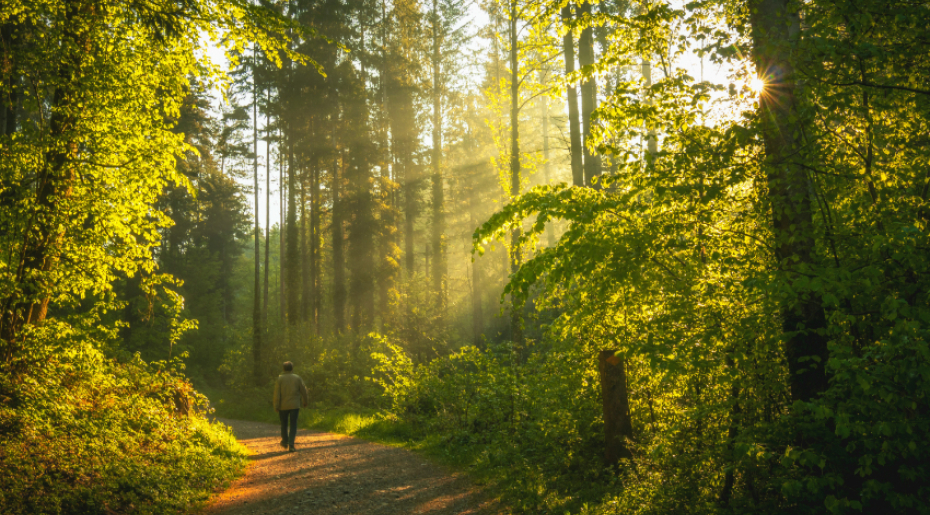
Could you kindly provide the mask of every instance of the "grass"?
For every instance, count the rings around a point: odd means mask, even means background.
[[[413,431],[404,424],[394,420],[379,410],[358,406],[349,406],[333,407],[316,404],[301,410],[299,424],[300,428],[330,432],[352,436],[392,446],[407,446],[414,437]],[[271,394],[263,389],[252,389],[244,391],[236,391],[208,388],[199,390],[208,397],[217,417],[272,423],[278,423],[279,419],[271,404]]]

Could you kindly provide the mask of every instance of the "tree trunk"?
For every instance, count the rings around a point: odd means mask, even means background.
[[[301,292],[300,319],[303,324],[309,323],[312,302],[310,262],[311,216],[308,209],[309,197],[311,187],[309,183],[311,174],[306,170],[301,170],[300,185],[300,207],[301,211],[300,230],[300,281]]]
[[[310,288],[309,311],[308,318],[312,326],[315,335],[320,336],[320,326],[319,313],[321,305],[321,275],[320,271],[321,247],[320,221],[321,217],[320,171],[319,152],[314,150],[312,160],[311,176],[310,207],[311,211],[310,218],[310,251],[309,256]]]
[[[270,179],[271,172],[270,163],[270,134],[268,130],[270,123],[270,115],[266,117],[266,209],[265,232],[264,265],[263,292],[262,325],[264,329],[267,330],[268,322],[269,278],[270,262]],[[268,98],[270,106],[270,94]]]
[[[473,344],[477,347],[481,347],[482,343],[481,337],[483,333],[484,325],[482,297],[482,292],[480,278],[479,259],[472,259],[471,280],[471,295],[473,315]],[[471,245],[471,239],[466,239],[466,252],[470,251]],[[472,225],[476,227],[480,223],[476,218],[472,218]]]
[[[279,306],[279,321],[283,326],[286,321],[286,288],[285,271],[286,263],[285,223],[286,217],[285,194],[284,160],[283,151],[284,141],[282,133],[279,133],[280,138],[278,143],[279,191],[279,288],[278,296]]]
[[[627,445],[627,440],[631,439],[633,435],[624,362],[611,350],[604,350],[599,353],[598,357],[599,373],[601,388],[605,434],[605,450],[604,454],[605,464],[609,466],[616,466],[621,459],[631,459],[632,455]]]
[[[576,86],[572,85],[567,88],[567,100],[569,119],[569,134],[572,177],[574,186],[581,187],[585,186],[583,163],[583,155],[578,106],[578,95]],[[569,30],[563,37],[563,45],[565,68],[566,74],[574,73],[575,69],[574,44],[572,34]],[[569,4],[561,9],[562,22],[567,27],[571,25],[572,12]]]
[[[343,226],[343,201],[341,197],[342,176],[338,160],[339,154],[336,147],[335,123],[332,134],[333,144],[333,183],[332,187],[333,203],[332,225],[333,269],[333,299],[334,321],[334,332],[339,335],[345,330],[346,324],[345,314],[346,298],[344,243]]]
[[[652,163],[657,152],[657,138],[654,128],[649,128],[647,132],[647,163]],[[644,85],[647,90],[652,87],[652,75],[651,62],[646,59],[642,59],[641,64],[641,73],[644,80]]]
[[[416,213],[416,194],[415,190],[417,181],[416,175],[416,165],[412,162],[412,158],[408,154],[404,169],[404,241],[405,267],[408,280],[413,280],[415,271],[415,249],[414,232]]]
[[[257,64],[258,60],[257,47],[253,45],[253,66],[252,70],[253,88],[253,156],[254,197],[255,215],[254,238],[254,283],[253,306],[253,338],[252,345],[253,367],[253,379],[256,386],[262,386],[263,378],[261,363],[262,353],[262,316],[260,290],[260,239],[261,231],[259,217],[259,187],[257,145],[257,112],[258,90],[256,75]]]
[[[18,43],[15,31],[14,16],[8,23],[0,26],[0,48],[3,52],[0,56],[0,135],[12,135],[16,129],[16,109],[19,92],[17,87],[18,83],[18,71],[15,61],[14,51]]]
[[[392,72],[388,66],[386,0],[381,0],[381,65],[379,86],[380,108],[383,115],[379,133],[379,137],[381,164],[379,172],[379,224],[378,239],[379,253],[378,272],[376,277],[378,302],[377,311],[380,333],[385,333],[392,317],[392,301],[391,296],[394,289],[394,243],[395,223],[392,200],[393,183],[391,176],[392,167],[396,171],[396,162],[393,157],[388,133],[390,112],[387,97],[387,81],[395,82],[397,77],[389,77]]]
[[[287,315],[287,322],[290,327],[296,326],[299,320],[300,304],[300,271],[299,230],[297,216],[297,180],[298,174],[295,168],[295,157],[293,151],[293,134],[291,134],[288,141],[287,208],[287,232],[285,240],[286,248]]]
[[[541,96],[541,107],[543,150],[544,165],[543,166],[545,185],[550,185],[551,175],[549,136],[549,109],[547,96]],[[546,224],[547,246],[552,247],[555,243],[552,223]],[[540,70],[540,82],[545,83],[547,76]]]
[[[813,222],[810,193],[811,189],[805,172],[799,164],[804,157],[802,116],[798,111],[797,87],[791,54],[800,37],[800,22],[797,9],[789,5],[789,0],[752,0],[750,12],[754,59],[757,69],[765,72],[766,87],[760,97],[758,116],[761,124],[765,152],[768,187],[775,241],[775,255],[788,280],[797,275],[797,270],[813,264],[814,246]],[[823,333],[827,325],[821,298],[815,294],[806,299],[789,300],[782,307],[783,331],[788,334],[785,350],[788,364],[792,400],[809,401],[825,390],[828,384],[825,367],[828,357],[827,340]]]
[[[442,122],[441,99],[441,69],[440,48],[442,43],[437,0],[433,0],[433,34],[432,69],[433,78],[432,99],[433,104],[432,159],[432,210],[433,218],[431,240],[433,262],[432,271],[432,287],[440,313],[444,312],[446,301],[446,265],[444,255],[444,195],[441,163],[442,151]]]
[[[510,9],[510,55],[511,77],[511,154],[510,158],[511,178],[511,198],[520,195],[521,169],[519,137],[519,86],[517,12],[517,0],[511,0]],[[513,294],[511,298],[511,340],[517,348],[522,350],[523,336],[522,302],[518,300],[520,296]],[[511,273],[515,274],[519,269],[522,263],[522,250],[520,244],[522,229],[518,227],[511,231],[511,261],[510,265]]]
[[[14,287],[5,293],[0,311],[0,339],[2,343],[0,362],[14,384],[23,371],[21,367],[9,368],[21,346],[23,326],[41,324],[46,317],[53,285],[48,280],[48,274],[57,268],[60,248],[65,236],[65,224],[57,207],[59,202],[72,196],[72,185],[76,177],[71,163],[77,151],[77,144],[65,138],[77,121],[73,111],[77,87],[75,75],[87,50],[89,35],[74,29],[86,30],[86,20],[77,19],[82,15],[95,15],[94,7],[83,7],[77,2],[66,2],[61,44],[64,54],[57,70],[57,82],[52,99],[51,118],[49,122],[49,141],[53,143],[45,154],[45,171],[35,187],[35,203],[32,209],[33,226],[28,228],[16,256],[18,268],[13,279]],[[16,131],[18,104],[16,69],[10,69],[9,87],[11,91],[7,113],[4,131],[10,134]],[[13,29],[9,28],[9,42],[13,44]],[[18,401],[15,393],[9,391],[14,403]],[[12,52],[12,47],[6,47],[7,52]]]
[[[597,106],[597,90],[595,78],[593,76],[584,80],[581,85],[582,105],[583,136],[582,140],[584,156],[584,166],[585,184],[597,187],[595,179],[601,173],[600,158],[597,154],[590,151],[590,140],[592,129],[592,114]],[[594,65],[595,61],[593,28],[588,27],[582,30],[579,41],[579,63],[582,67]],[[584,18],[591,19],[591,3],[585,0],[580,7],[580,12]]]

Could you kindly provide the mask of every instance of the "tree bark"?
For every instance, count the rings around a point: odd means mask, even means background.
[[[623,360],[617,357],[613,350],[604,350],[599,353],[598,360],[605,428],[605,451],[604,455],[605,463],[609,466],[616,466],[621,459],[631,459],[632,455],[627,445],[627,441],[633,437],[632,423],[629,406],[625,366]]]
[[[343,179],[338,162],[339,154],[336,147],[335,124],[333,130],[333,184],[332,188],[333,202],[332,228],[333,266],[333,287],[334,331],[338,335],[345,331],[346,325],[345,311],[346,301],[345,265],[343,223],[343,202],[341,191]]]
[[[279,320],[283,327],[286,320],[286,282],[285,277],[286,261],[285,224],[286,216],[285,193],[284,158],[283,150],[284,144],[283,134],[279,132],[278,152],[279,184],[279,290],[278,294],[279,310]]]
[[[433,82],[432,95],[433,110],[432,153],[432,227],[431,242],[433,262],[432,271],[432,287],[440,313],[444,313],[446,302],[446,266],[444,254],[444,197],[441,160],[442,156],[442,146],[441,75],[441,48],[442,40],[440,32],[440,23],[437,0],[433,0],[433,34],[432,67]]]
[[[567,88],[567,102],[569,118],[569,134],[572,177],[574,186],[581,187],[585,185],[584,176],[582,143],[580,129],[577,88],[573,84]],[[563,49],[566,75],[575,72],[574,44],[571,31],[567,31],[563,38]],[[572,10],[570,4],[561,9],[561,18],[564,25],[570,28],[572,21]]]
[[[543,151],[544,164],[543,167],[545,184],[549,186],[551,178],[550,150],[549,143],[549,109],[547,96],[541,96],[541,107]],[[547,246],[552,247],[555,243],[552,223],[546,224]],[[540,70],[540,82],[543,83],[547,79],[546,75]]]
[[[15,17],[11,17],[10,21],[0,27],[0,50],[4,51],[0,57],[0,104],[0,135],[12,135],[16,129],[16,111],[18,92],[17,66],[15,60],[15,50],[18,43],[15,30]]]
[[[590,141],[592,129],[592,115],[597,106],[597,88],[594,76],[584,79],[581,86],[582,103],[583,139],[585,185],[599,187],[595,182],[595,178],[601,174],[600,158],[597,154],[590,151]],[[595,60],[593,28],[587,27],[582,30],[579,41],[579,63],[582,67],[594,65]],[[580,7],[580,12],[584,18],[591,19],[591,3],[585,0]]]
[[[258,58],[257,46],[253,46],[252,78],[253,84],[253,162],[255,220],[254,233],[254,283],[253,306],[253,333],[252,346],[253,368],[253,379],[256,386],[262,386],[263,378],[261,362],[262,344],[262,316],[260,290],[260,239],[261,231],[259,217],[259,185],[257,147],[257,104],[258,100],[257,67]]]
[[[293,327],[297,325],[300,315],[300,269],[299,230],[297,216],[297,181],[298,175],[295,165],[295,158],[293,150],[293,132],[288,137],[288,169],[287,178],[288,182],[287,191],[287,232],[285,240],[286,247],[287,317],[288,326]]]
[[[264,265],[263,292],[263,297],[262,320],[263,328],[267,329],[268,323],[269,281],[270,259],[270,178],[271,173],[270,162],[270,133],[267,128],[270,124],[270,115],[266,115],[266,122],[266,209],[265,232]],[[270,94],[267,99],[270,101]]]
[[[511,154],[510,158],[511,178],[511,198],[520,195],[521,171],[519,136],[519,73],[517,19],[517,0],[510,0],[510,23],[511,111],[510,115],[511,129]],[[523,322],[522,315],[523,307],[518,295],[511,295],[511,339],[515,346],[522,350],[523,340]],[[519,226],[511,231],[511,258],[510,266],[511,274],[515,274],[519,269],[522,263],[522,250],[520,244],[522,230]]]
[[[305,169],[301,169],[300,180],[300,207],[301,211],[300,224],[300,284],[301,290],[300,321],[305,324],[309,322],[312,302],[310,262],[311,217],[308,206],[311,187],[309,183],[311,174]],[[311,158],[310,166],[313,166]]]
[[[320,326],[319,313],[321,305],[321,268],[320,264],[321,254],[321,236],[320,231],[321,209],[320,178],[321,172],[319,152],[315,148],[313,152],[310,182],[311,183],[310,200],[310,247],[309,260],[310,282],[310,294],[308,319],[312,326],[315,335],[320,336]]]
[[[25,325],[37,325],[45,320],[54,285],[48,281],[48,274],[57,268],[61,244],[64,240],[66,223],[61,218],[59,203],[64,203],[71,197],[75,174],[71,163],[77,151],[77,144],[69,138],[68,134],[77,122],[73,104],[77,99],[79,72],[83,58],[89,50],[90,34],[74,30],[79,27],[86,31],[86,24],[76,20],[83,15],[95,16],[95,9],[76,2],[66,2],[64,28],[60,44],[64,55],[58,66],[49,125],[49,141],[53,143],[45,154],[44,173],[37,177],[31,227],[24,227],[23,241],[17,253],[18,267],[13,279],[15,287],[5,293],[0,311],[0,338],[3,346],[0,360],[15,383],[23,365],[14,365],[9,368],[21,346],[21,331]],[[16,89],[19,85],[15,75],[15,69],[11,69],[10,98],[3,101],[9,103],[4,131],[10,134],[16,131],[18,103]],[[14,29],[10,28],[11,45]]]
[[[766,86],[760,97],[758,116],[764,144],[767,181],[778,265],[786,274],[786,281],[798,275],[798,270],[813,265],[815,244],[809,182],[800,162],[805,158],[802,138],[803,118],[798,108],[797,87],[792,55],[800,36],[800,21],[796,8],[788,0],[752,0],[750,14],[754,59],[757,69],[765,75]],[[827,388],[828,380],[825,368],[828,357],[827,339],[823,333],[827,325],[821,299],[815,294],[805,299],[788,300],[782,307],[782,329],[788,335],[785,350],[788,363],[792,400],[809,402]]]

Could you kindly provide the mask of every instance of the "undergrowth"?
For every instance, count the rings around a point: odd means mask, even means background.
[[[0,512],[7,515],[126,513],[145,514],[190,513],[197,509],[215,492],[243,471],[245,451],[226,426],[207,420],[204,399],[169,363],[147,364],[137,358],[121,363],[106,359],[92,349],[87,348],[60,354],[42,374],[33,375],[29,384],[20,385],[17,410],[8,403],[0,404]]]

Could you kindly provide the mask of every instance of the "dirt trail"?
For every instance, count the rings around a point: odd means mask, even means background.
[[[203,515],[290,514],[337,515],[396,515],[417,514],[440,515],[495,515],[505,513],[498,503],[489,500],[462,475],[448,473],[441,468],[406,450],[388,447],[340,435],[300,430],[297,439],[297,453],[288,453],[279,446],[280,430],[278,425],[243,421],[218,419],[233,428],[238,439],[251,450],[250,462],[245,476],[216,498],[203,511]]]

